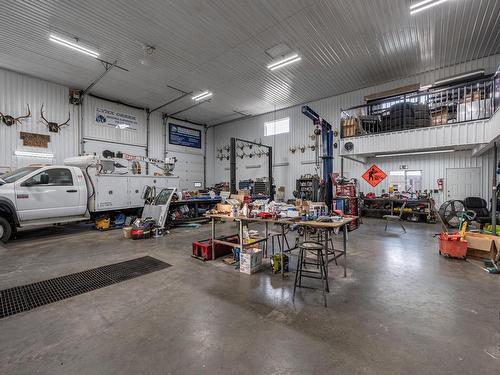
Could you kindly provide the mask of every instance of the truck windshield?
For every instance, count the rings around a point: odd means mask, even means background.
[[[7,172],[7,173],[0,175],[0,184],[7,183],[11,183],[16,181],[23,177],[40,168],[41,167],[24,167],[19,169],[18,169],[11,172]]]

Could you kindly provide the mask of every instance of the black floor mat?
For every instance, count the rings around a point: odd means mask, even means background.
[[[41,306],[65,299],[97,289],[170,267],[170,264],[161,261],[151,257],[148,256],[96,268],[39,282],[11,288],[0,291],[0,319],[9,316]]]

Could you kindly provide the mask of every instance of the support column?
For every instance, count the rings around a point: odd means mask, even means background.
[[[497,153],[497,145],[495,141],[493,144],[493,166],[492,189],[492,203],[491,208],[492,222],[492,227],[493,235],[497,236],[496,235],[496,216],[497,212],[496,207],[497,209],[497,164],[498,160]]]

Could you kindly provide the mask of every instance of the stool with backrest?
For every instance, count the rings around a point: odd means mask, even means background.
[[[384,217],[382,218],[386,220],[385,227],[385,231],[387,231],[388,223],[391,222],[398,222],[402,228],[405,234],[406,230],[403,224],[403,220],[402,218],[404,211],[405,206],[406,208],[406,202],[404,202],[400,209],[400,211],[399,215],[393,215],[395,214],[387,215],[382,216]]]
[[[295,278],[293,294],[293,301],[297,287],[302,287],[302,278],[307,278],[318,279],[322,281],[322,287],[324,303],[324,306],[327,307],[326,293],[329,292],[329,288],[325,258],[324,247],[322,243],[308,241],[299,244],[299,253]],[[312,268],[307,268],[308,265],[316,266]]]

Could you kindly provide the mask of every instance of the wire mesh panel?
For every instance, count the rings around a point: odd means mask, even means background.
[[[144,275],[170,267],[170,264],[161,261],[151,257],[148,256],[139,258],[84,271],[47,280],[21,286],[11,288],[0,291],[0,319],[9,316],[41,306],[72,297],[117,283]]]

